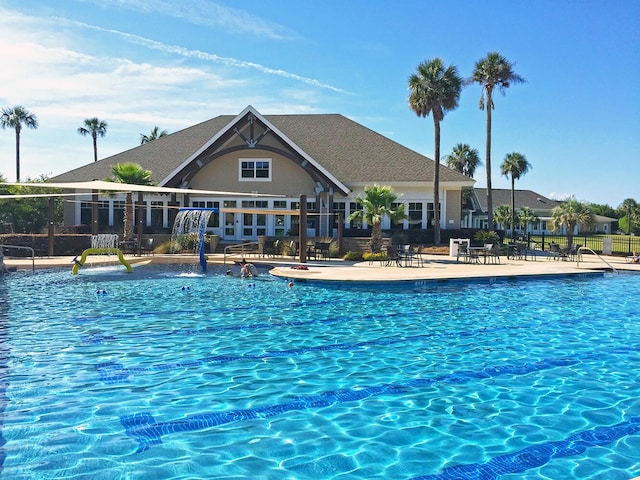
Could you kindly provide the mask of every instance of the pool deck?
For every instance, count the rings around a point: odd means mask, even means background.
[[[387,266],[378,262],[349,262],[338,259],[320,261],[312,260],[306,263],[307,270],[290,268],[300,264],[290,257],[247,257],[247,261],[257,264],[264,264],[272,267],[270,271],[273,275],[291,280],[322,281],[385,282],[440,280],[485,279],[586,274],[612,270],[640,272],[640,264],[627,263],[623,257],[583,255],[580,262],[549,259],[543,254],[537,256],[535,260],[509,259],[501,256],[499,264],[469,263],[456,262],[456,258],[444,255],[423,255],[425,265],[400,267],[395,265]],[[7,266],[25,270],[48,268],[68,268],[70,272],[73,264],[73,257],[37,257],[33,263],[31,259],[4,259]],[[185,263],[198,264],[198,255],[165,255],[135,256],[126,255],[126,259],[132,264],[149,263],[155,264],[168,263]],[[208,254],[208,265],[223,265],[225,260],[223,254]],[[226,258],[226,265],[239,274],[239,268],[235,264],[241,257]],[[87,257],[87,265],[104,264],[104,258],[97,257]]]

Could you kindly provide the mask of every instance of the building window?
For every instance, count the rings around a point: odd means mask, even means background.
[[[151,209],[150,213],[151,217],[151,227],[156,231],[164,226],[163,216],[165,204],[163,201],[151,201],[150,203]]]
[[[404,220],[400,220],[396,221],[397,220],[390,219],[390,229],[393,230],[403,230],[404,228]],[[396,202],[391,204],[392,210],[396,210],[400,209],[404,210],[404,203]]]
[[[343,227],[346,217],[346,202],[333,202],[333,213],[334,211],[333,220],[333,228],[338,230],[338,224],[340,217],[343,223]]]
[[[220,202],[218,201],[195,201],[195,200],[191,202],[191,206],[196,208],[200,208],[217,209],[216,211],[212,212],[207,223],[207,227],[212,228],[218,228],[220,225],[220,212],[219,214]]]
[[[287,207],[287,201],[285,200],[274,200],[273,204],[273,208],[276,209],[286,209]]]
[[[239,164],[239,181],[271,181],[271,159],[240,159]]]
[[[422,223],[423,203],[412,203],[414,202],[408,204],[408,229],[422,229]],[[428,220],[433,217],[433,212],[429,210],[429,205],[427,212]],[[432,206],[434,204],[427,204]],[[431,217],[428,215],[431,214]]]
[[[354,229],[364,229],[363,224],[362,217],[349,221],[349,228]],[[353,214],[354,212],[359,210],[363,210],[363,209],[362,205],[356,202],[350,202],[349,207],[349,214]]]

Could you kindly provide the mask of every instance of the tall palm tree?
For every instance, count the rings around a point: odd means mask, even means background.
[[[434,124],[434,143],[435,147],[434,170],[434,245],[440,245],[440,205],[439,192],[440,160],[440,123],[444,118],[445,112],[457,108],[463,82],[457,71],[457,67],[452,65],[445,68],[444,63],[440,58],[435,58],[419,64],[416,72],[409,77],[409,107],[420,117],[432,116]]]
[[[552,214],[552,223],[554,230],[558,230],[562,227],[566,227],[567,247],[571,247],[576,226],[589,226],[593,224],[593,214],[587,204],[576,200],[575,197],[571,197],[553,209]]]
[[[399,197],[390,186],[380,186],[374,184],[373,186],[364,188],[364,197],[356,197],[356,201],[363,209],[357,210],[350,214],[349,221],[358,220],[362,220],[372,227],[371,241],[371,247],[372,251],[380,251],[382,243],[382,230],[381,223],[383,217],[387,216],[394,221],[398,221],[406,218],[403,204],[396,206]]]
[[[140,133],[140,143],[141,145],[152,141],[158,138],[163,137],[168,135],[168,134],[167,130],[164,130],[160,131],[158,126],[154,126],[149,135],[144,134]]]
[[[0,116],[0,125],[2,129],[9,128],[15,129],[16,139],[16,181],[20,183],[20,136],[23,126],[37,130],[38,124],[37,116],[19,105],[12,107],[3,107]]]
[[[626,198],[622,203],[619,208],[620,210],[625,212],[627,223],[627,234],[629,235],[632,230],[632,226],[634,218],[638,208],[638,204],[635,200],[631,198]]]
[[[489,226],[493,225],[493,208],[491,174],[491,139],[492,111],[494,108],[493,93],[496,88],[504,95],[506,89],[512,84],[519,83],[525,83],[524,79],[513,71],[513,67],[514,63],[509,62],[508,60],[497,52],[491,52],[484,58],[476,62],[472,77],[467,80],[467,83],[479,83],[482,87],[482,93],[479,104],[481,110],[486,109],[486,146],[485,161],[487,180],[487,200],[488,218]]]
[[[468,144],[458,143],[452,148],[452,153],[445,157],[445,162],[447,167],[457,171],[466,176],[473,178],[476,168],[483,164],[480,160],[479,154],[477,149],[473,148]]]
[[[143,168],[139,164],[133,163],[118,163],[112,167],[112,177],[107,180],[122,183],[140,185],[154,185],[152,178],[152,172]],[[133,223],[134,219],[133,208],[133,200],[131,192],[127,192],[126,197],[124,219],[124,227],[123,236],[125,241],[129,241],[133,239]]]
[[[445,157],[445,162],[447,167],[461,173],[466,176],[473,178],[476,168],[482,164],[477,149],[473,148],[468,144],[458,143],[452,148],[452,153]],[[461,191],[461,204],[463,208],[470,206],[474,192],[473,187],[463,187]]]
[[[78,128],[77,132],[83,136],[90,135],[92,138],[93,142],[94,158],[94,162],[97,161],[97,136],[103,137],[106,135],[107,127],[107,123],[98,119],[97,117],[93,117],[84,120],[84,126]]]
[[[507,153],[501,167],[502,176],[511,177],[511,227],[512,239],[515,239],[515,219],[516,215],[515,210],[515,180],[526,174],[531,167],[525,156],[517,152]]]

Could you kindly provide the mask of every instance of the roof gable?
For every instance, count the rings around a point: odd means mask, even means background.
[[[240,144],[239,139],[243,137],[249,141],[257,140],[246,136],[240,121],[252,115],[269,130],[268,135],[260,140],[262,148],[274,148],[275,141],[290,148],[292,156],[309,163],[313,169],[347,194],[350,184],[370,184],[375,182],[402,183],[418,183],[433,182],[435,167],[434,161],[339,114],[273,115],[262,115],[250,105],[237,116],[223,115],[173,133],[142,145],[54,177],[53,181],[76,181],[108,178],[111,174],[111,167],[117,163],[134,162],[151,171],[153,179],[160,185],[187,187],[179,176],[186,167],[199,168],[204,157],[212,150],[231,146],[231,142],[238,142],[233,148],[257,148],[258,144]],[[441,164],[440,169],[440,184],[454,183],[458,186],[470,186],[475,181]]]

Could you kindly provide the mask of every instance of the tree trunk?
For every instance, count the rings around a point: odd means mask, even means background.
[[[16,130],[16,176],[17,182],[20,182],[20,131],[17,127]]]
[[[133,204],[132,195],[129,191],[126,195],[124,218],[123,236],[125,241],[133,241]]]
[[[97,138],[94,134],[93,136],[93,140],[94,158],[94,162],[97,162]]]
[[[440,202],[439,198],[440,168],[440,121],[434,117],[434,140],[435,148],[434,159],[435,163],[434,168],[434,242],[436,246],[441,244],[440,217],[440,207],[439,209]]]
[[[381,249],[382,241],[382,234],[381,223],[376,222],[372,224],[371,245],[372,252],[377,251],[378,253]]]
[[[491,169],[491,132],[492,118],[491,114],[492,108],[492,90],[489,86],[487,89],[486,108],[486,143],[485,162],[487,182],[487,203],[488,225],[489,230],[494,230],[493,213],[492,188]]]
[[[515,240],[515,208],[515,180],[513,175],[512,173],[511,180],[511,234],[512,240],[516,241]]]

